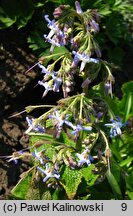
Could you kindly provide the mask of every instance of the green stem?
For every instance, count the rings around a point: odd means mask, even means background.
[[[83,93],[86,95],[84,96],[88,96],[88,84],[87,86],[83,88]],[[88,77],[86,73],[86,70],[83,77],[83,83]]]
[[[80,131],[80,133],[79,137],[76,142],[76,150],[79,152],[81,152],[82,148],[82,143],[83,135],[83,131]]]
[[[53,108],[57,106],[53,105],[38,105],[32,106],[33,105],[25,107],[25,111],[28,113],[34,110],[34,109],[41,108],[51,108],[49,107]]]
[[[100,129],[97,127],[99,132],[102,136],[105,142],[106,146],[106,151],[110,151],[110,149],[109,144],[104,132]],[[110,157],[108,156],[106,156],[108,168],[109,175],[111,173],[110,168]]]
[[[99,131],[103,138],[105,142],[107,150],[108,148],[109,150],[109,146],[108,141],[106,137],[104,132],[103,131],[99,129]]]
[[[79,119],[82,120],[82,116],[83,106],[83,97],[81,97],[80,106],[80,108]]]

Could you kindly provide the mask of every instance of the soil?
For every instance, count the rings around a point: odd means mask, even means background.
[[[17,113],[23,110],[26,106],[30,105],[34,105],[41,104],[47,102],[46,104],[53,103],[60,98],[60,95],[55,94],[51,94],[42,101],[41,97],[43,90],[40,88],[33,88],[36,84],[39,77],[38,69],[34,68],[30,72],[26,74],[25,71],[31,66],[37,62],[36,58],[28,48],[26,41],[27,34],[24,30],[15,31],[11,28],[4,30],[2,30],[0,35],[1,39],[0,50],[0,111],[0,156],[11,155],[15,151],[17,151],[27,147],[29,138],[27,135],[24,135],[24,131],[26,130],[27,126],[25,119],[26,114],[20,115],[14,118],[9,118],[12,114]],[[0,158],[0,199],[8,199],[11,189],[15,186],[19,179],[20,174],[28,168],[28,164],[25,162],[19,162],[17,165],[12,162],[9,163],[6,159]],[[124,72],[122,76],[119,73],[115,75],[117,80],[117,85],[116,92],[119,96],[121,94],[120,89],[122,83],[132,80],[132,68],[133,64],[131,56],[133,56],[132,52],[127,50],[127,57],[124,64]]]
[[[17,165],[12,162],[9,163],[3,156],[7,156],[11,155],[14,151],[18,151],[28,146],[29,137],[23,133],[27,128],[27,124],[25,120],[26,113],[20,115],[12,118],[8,118],[14,114],[24,110],[26,106],[32,105],[45,104],[55,104],[58,99],[62,97],[61,95],[51,93],[42,100],[42,96],[44,89],[38,87],[34,88],[38,80],[43,78],[41,74],[38,70],[38,68],[33,68],[30,72],[26,73],[25,72],[38,61],[29,49],[26,40],[28,32],[25,30],[14,31],[14,29],[10,28],[5,30],[1,30],[0,39],[1,39],[0,50],[0,199],[8,199],[11,189],[15,186],[19,179],[20,174],[24,171],[28,169],[28,163],[20,161]],[[40,115],[44,111],[41,110],[36,113],[34,111],[30,114],[36,117]]]
[[[31,91],[28,90],[28,86],[31,85],[32,81],[36,79],[37,75],[37,71],[33,70],[26,74],[24,73],[29,67],[35,63],[37,59],[35,57],[27,47],[26,40],[26,33],[22,31],[15,31],[11,28],[10,30],[5,30],[1,31],[0,58],[0,119],[0,156],[9,155],[13,152],[27,147],[28,141],[28,137],[23,134],[26,128],[25,116],[21,115],[15,118],[9,118],[14,112],[18,112],[24,109],[27,104],[31,102],[28,98],[27,91],[31,94]],[[7,160],[0,158],[0,199],[6,199],[9,193],[13,186],[18,182],[19,176],[27,166],[26,164],[16,165],[12,162],[10,164]]]

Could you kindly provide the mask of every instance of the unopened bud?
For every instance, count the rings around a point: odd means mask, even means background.
[[[68,9],[70,6],[68,5],[60,5],[59,7],[55,8],[55,10],[53,14],[54,18],[58,18],[57,19],[61,17],[64,11]]]
[[[88,78],[82,83],[81,87],[84,88],[88,87],[88,86],[91,82],[92,81]]]
[[[78,14],[82,14],[83,12],[81,8],[80,4],[77,0],[75,3],[76,11]]]

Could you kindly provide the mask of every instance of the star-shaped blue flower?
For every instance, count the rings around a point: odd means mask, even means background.
[[[106,123],[105,126],[110,127],[111,127],[110,132],[110,137],[112,137],[121,136],[122,132],[121,130],[122,126],[126,125],[122,123],[119,117],[117,117],[117,121],[113,120],[114,119],[111,119],[111,123]]]
[[[93,160],[94,160],[92,156],[88,154],[88,149],[85,149],[81,154],[77,153],[76,154],[77,157],[79,158],[78,165],[80,167],[84,164],[86,163],[89,167],[91,164],[91,162],[93,162]]]
[[[37,152],[36,148],[35,150],[32,154],[32,156],[36,158],[36,159],[40,161],[40,165],[41,163],[43,166],[44,162],[42,156],[42,151],[38,152]]]
[[[99,60],[94,58],[90,58],[89,56],[84,53],[81,54],[75,51],[72,51],[72,52],[75,56],[73,61],[72,66],[75,65],[77,65],[80,60],[81,62],[80,71],[81,73],[84,69],[86,65],[86,63],[88,63],[92,62],[96,64],[99,63]]]
[[[35,119],[34,118],[30,119],[31,118],[27,117],[26,118],[29,128],[24,132],[27,134],[32,130],[34,130],[36,132],[45,133],[45,128],[40,124],[36,124]]]
[[[48,164],[45,165],[46,169],[45,170],[40,167],[37,167],[37,169],[41,172],[47,176],[43,179],[43,182],[45,182],[50,178],[55,177],[53,178],[59,179],[60,178],[60,174],[56,172],[56,171],[51,168],[50,168]]]

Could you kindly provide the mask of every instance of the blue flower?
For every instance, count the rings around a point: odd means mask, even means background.
[[[42,69],[42,73],[47,74],[48,74],[49,76],[50,72],[47,68],[46,69],[44,65],[43,67],[43,65],[39,63],[38,66]]]
[[[50,178],[55,177],[53,178],[59,179],[60,178],[60,174],[56,172],[56,171],[51,168],[50,168],[48,164],[44,165],[46,166],[46,169],[45,170],[40,167],[37,167],[37,169],[41,172],[47,176],[43,179],[43,182],[45,182]]]
[[[56,38],[57,37],[50,39],[52,38],[48,38],[48,36],[44,35],[44,37],[48,42],[52,44],[53,47],[57,46],[58,47],[62,46],[61,45]],[[51,47],[51,49],[52,49],[52,48]]]
[[[75,55],[72,65],[77,65],[78,64],[78,60],[81,61],[82,61],[81,64],[80,68],[80,72],[82,72],[84,69],[86,65],[86,63],[88,63],[92,62],[97,64],[98,62],[99,64],[99,60],[97,59],[91,58],[87,55],[84,53],[81,54],[75,51],[73,51],[71,52]],[[73,62],[76,61],[75,63]]]
[[[75,126],[76,125],[73,125],[71,126],[73,130],[72,132],[71,130],[71,134],[75,135],[74,140],[75,142],[78,138],[81,130],[82,132],[83,130],[86,131],[91,131],[92,129],[93,128],[89,126],[87,127],[83,127],[83,126],[79,124]]]
[[[20,152],[15,152],[10,156],[5,157],[7,158],[9,163],[10,162],[12,161],[16,164],[18,164],[18,159],[20,159],[22,154],[24,154],[24,152],[22,151],[18,151]]]
[[[87,86],[91,83],[91,79],[89,79],[89,77],[82,83],[81,87],[84,88],[89,87]]]
[[[48,23],[48,27],[51,29],[48,35],[45,34],[44,37],[46,40],[47,41],[52,44],[51,49],[50,47],[50,52],[53,52],[54,47],[57,46],[59,47],[65,45],[66,43],[65,36],[64,32],[60,30],[59,25],[57,23],[56,24],[54,20],[51,21],[48,17],[50,16],[46,15],[45,14],[45,19]]]
[[[122,126],[126,125],[122,123],[119,117],[117,117],[117,121],[116,121],[112,119],[111,122],[113,123],[106,123],[105,126],[109,127],[107,126],[111,127],[110,132],[110,137],[115,137],[119,135],[119,137],[122,133],[121,129],[122,127]]]
[[[27,122],[29,127],[25,132],[27,134],[32,130],[34,130],[36,132],[45,133],[45,128],[40,124],[36,124],[36,120],[32,118],[31,120],[29,117],[26,117]]]
[[[51,79],[49,82],[38,81],[38,84],[43,86],[45,89],[45,90],[42,97],[45,97],[50,90],[52,90],[53,81],[53,79],[51,83]]]
[[[99,24],[95,22],[96,21],[92,19],[90,22],[90,23],[92,27],[94,32],[98,32],[99,30]]]
[[[55,92],[59,92],[59,89],[62,83],[62,78],[58,77],[57,75],[58,73],[54,71],[52,72],[48,71],[46,68],[41,65],[41,67],[44,73],[46,73],[43,80],[42,81],[38,81],[38,84],[43,86],[45,89],[45,90],[42,97],[46,96],[48,92],[48,91],[53,90]],[[46,83],[46,80],[50,80],[48,81]]]
[[[59,89],[62,83],[62,79],[58,77],[53,74],[52,77],[54,82],[53,87],[53,91],[55,92],[59,92]]]
[[[57,77],[57,72],[53,71],[50,70],[52,69],[50,64],[48,67],[49,68],[44,68],[46,67],[40,64],[37,65],[42,69],[42,73],[45,74],[42,81],[38,81],[40,82],[37,84],[43,85],[45,88],[45,86],[44,82],[48,80],[52,77],[55,78],[53,77]]]
[[[56,128],[57,126],[57,130],[61,130],[63,126],[63,124],[65,124],[71,127],[73,127],[73,124],[66,119],[70,116],[68,115],[67,114],[65,118],[62,118],[64,117],[60,114],[59,113],[58,111],[55,111],[54,115],[50,114],[49,117],[49,118],[54,119],[57,121]]]
[[[48,26],[50,29],[54,29],[57,30],[57,28],[54,20],[51,21],[49,18],[49,15],[45,15],[44,17],[47,22],[48,22]]]
[[[42,152],[44,151],[37,152],[36,149],[35,150],[32,154],[32,156],[36,158],[36,159],[40,161],[41,164],[44,164],[44,162],[42,158]]]
[[[81,126],[83,125],[78,124],[77,126],[73,126],[73,130],[74,129],[71,133],[75,135],[77,135],[80,131],[84,130],[87,131],[91,131],[92,129],[92,127],[91,126],[85,127]]]
[[[94,159],[93,158],[93,157],[88,154],[88,149],[85,149],[81,154],[77,153],[76,154],[77,157],[79,158],[78,165],[80,168],[85,162],[89,167],[91,165],[91,161],[92,163]]]

